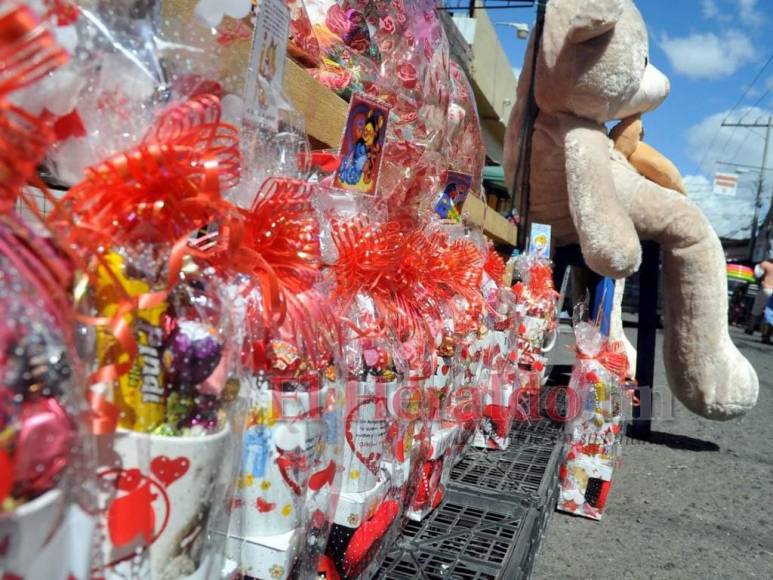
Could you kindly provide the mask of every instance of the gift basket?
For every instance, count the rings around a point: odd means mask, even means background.
[[[482,366],[481,376],[482,398],[482,420],[473,442],[476,447],[505,450],[509,445],[509,434],[512,424],[517,396],[518,378],[517,368],[509,355],[514,346],[516,324],[515,319],[516,314],[509,288],[504,287],[505,263],[492,247],[489,247],[485,264],[481,290],[487,305],[482,327],[484,331],[478,339],[476,346],[481,358]]]
[[[87,169],[85,179],[69,190],[48,218],[49,225],[80,255],[91,256],[85,267],[88,279],[76,289],[77,308],[90,329],[83,337],[93,359],[89,396],[101,422],[97,440],[101,567],[95,573],[107,578],[205,577],[220,569],[221,548],[208,532],[209,523],[219,519],[232,478],[233,455],[238,448],[234,417],[239,387],[234,365],[238,355],[230,338],[231,321],[220,290],[224,287],[219,245],[205,249],[193,235],[214,220],[223,226],[236,221],[231,207],[219,194],[238,181],[239,163],[237,129],[220,121],[220,104],[215,96],[203,95],[163,110],[138,146]]]
[[[378,212],[344,213],[340,207],[330,226],[331,272],[336,309],[343,324],[343,371],[347,379],[344,430],[343,468],[340,494],[326,554],[342,578],[354,578],[377,566],[386,548],[400,529],[404,505],[409,501],[424,454],[425,422],[423,386],[429,374],[428,350],[422,334],[426,312],[415,291],[420,289],[413,285],[410,262],[405,257],[414,240],[394,221],[377,222]]]
[[[335,511],[340,475],[342,382],[336,364],[337,326],[324,294],[318,288],[321,264],[319,226],[312,200],[313,186],[298,180],[272,178],[264,183],[251,209],[242,211],[242,231],[232,261],[237,271],[232,287],[239,325],[245,383],[242,393],[248,404],[241,460],[228,535],[226,555],[244,578],[310,577],[316,570]]]
[[[465,238],[463,227],[455,225],[441,225],[430,231],[428,249],[420,254],[425,264],[424,283],[439,306],[438,318],[430,326],[434,340],[434,371],[425,388],[428,409],[429,429],[429,444],[428,457],[420,472],[416,491],[409,506],[408,517],[418,521],[427,516],[441,501],[452,467],[477,427],[475,410],[464,404],[465,390],[471,386],[464,384],[459,362],[461,342],[470,329],[466,327],[470,310],[481,306],[482,300],[479,290],[483,259],[476,246]]]
[[[549,259],[531,254],[525,254],[515,257],[514,277],[517,281],[513,289],[515,295],[519,317],[518,350],[517,348],[518,365],[522,372],[521,390],[526,394],[538,396],[541,386],[546,379],[546,371],[548,364],[546,355],[555,345],[558,335],[558,315],[557,311],[558,295],[554,288],[552,264]]]
[[[0,397],[0,572],[7,578],[89,578],[92,554],[91,541],[95,526],[93,512],[95,495],[94,442],[86,420],[85,377],[77,351],[74,314],[69,296],[75,276],[73,264],[51,238],[34,233],[12,212],[18,202],[40,219],[34,199],[21,189],[28,180],[36,180],[35,170],[53,139],[53,131],[42,118],[10,102],[11,94],[37,83],[39,79],[66,61],[67,55],[30,7],[9,1],[0,8],[0,61],[2,65],[0,97],[0,252],[0,309],[4,315],[0,342],[2,383]]]
[[[577,355],[577,361],[573,369],[567,393],[567,419],[565,431],[569,444],[569,448],[566,459],[560,470],[560,492],[558,503],[559,510],[598,520],[602,517],[611,487],[613,474],[621,459],[624,422],[623,405],[626,392],[623,387],[628,365],[622,343],[612,343],[602,335],[597,325],[583,320],[583,304],[575,314],[575,331]]]

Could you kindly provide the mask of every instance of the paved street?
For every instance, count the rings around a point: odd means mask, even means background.
[[[556,512],[551,520],[534,574],[535,579],[574,578],[773,578],[773,347],[760,344],[758,334],[752,339],[734,328],[733,338],[755,367],[762,381],[758,406],[742,420],[728,423],[711,422],[693,415],[677,402],[673,402],[673,419],[663,418],[653,425],[654,442],[625,441],[623,467],[616,475],[604,520],[596,522]],[[657,360],[656,389],[666,385],[662,360]],[[559,362],[571,362],[569,350],[558,345]],[[568,340],[569,327],[563,326],[564,342]],[[635,343],[635,327],[630,334]]]

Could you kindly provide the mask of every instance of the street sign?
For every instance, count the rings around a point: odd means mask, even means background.
[[[732,173],[716,173],[713,184],[713,191],[714,195],[732,196],[736,195],[738,180],[738,174]]]

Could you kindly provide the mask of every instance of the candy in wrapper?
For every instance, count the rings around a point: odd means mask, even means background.
[[[132,324],[137,342],[138,352],[130,370],[119,378],[119,384],[114,403],[120,408],[119,426],[141,432],[151,432],[165,420],[166,385],[162,360],[164,330],[161,324],[168,305],[163,302],[151,308],[139,309],[132,315]],[[121,292],[116,283],[132,297],[137,297],[150,291],[151,285],[148,281],[128,276],[125,256],[113,251],[105,256],[105,264],[98,271],[95,293],[95,303],[100,316],[114,316],[120,302]],[[97,358],[104,361],[117,346],[115,338],[100,327],[97,336]]]

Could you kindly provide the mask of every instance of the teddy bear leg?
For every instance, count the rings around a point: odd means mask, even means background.
[[[728,333],[727,312],[728,304],[724,254],[718,237],[701,211],[683,195],[643,181],[631,188],[635,192],[628,209],[642,239],[654,239],[662,247],[665,294],[665,313],[664,360],[671,390],[682,403],[695,413],[714,420],[728,420],[743,414],[755,405],[758,396],[759,382],[755,370],[733,344]]]

